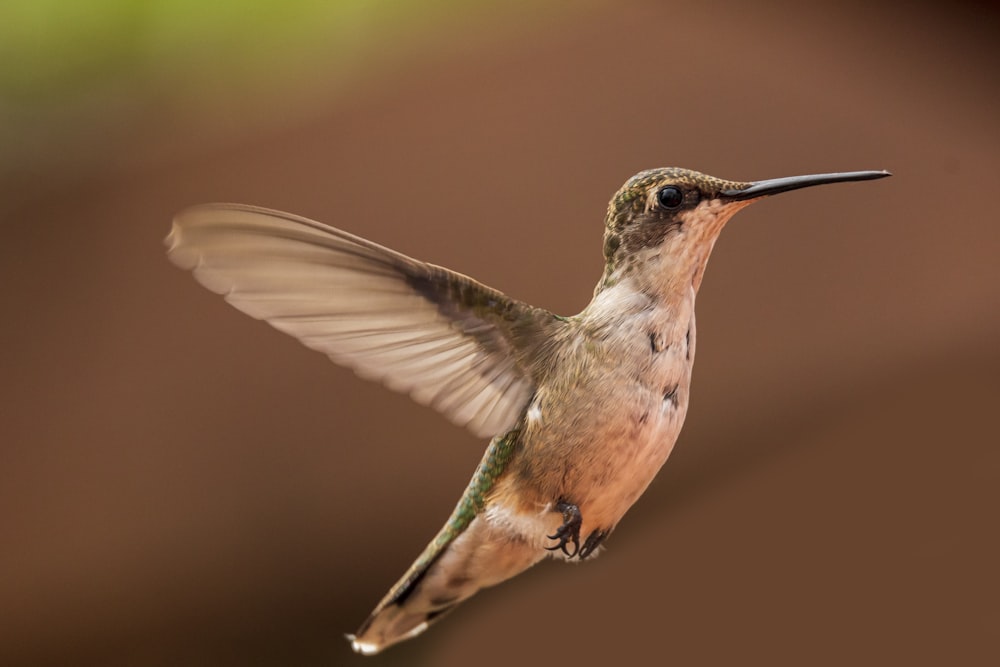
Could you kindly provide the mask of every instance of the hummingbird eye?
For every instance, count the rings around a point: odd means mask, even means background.
[[[673,186],[666,186],[659,190],[657,196],[659,202],[664,209],[676,209],[683,203],[684,197],[683,193],[680,188]]]

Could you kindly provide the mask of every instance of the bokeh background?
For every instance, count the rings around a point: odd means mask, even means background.
[[[5,0],[0,7],[0,649],[2,665],[349,665],[672,664],[691,665],[996,664],[1000,657],[1000,435],[1000,256],[997,14],[985,3],[749,3],[420,1],[253,2]],[[799,191],[758,204],[736,217],[717,247],[699,299],[699,356],[688,423],[673,457],[596,561],[575,568],[550,562],[478,596],[422,637],[374,658],[354,657],[340,635],[353,631],[446,518],[486,444],[405,398],[360,380],[267,326],[239,314],[166,260],[162,240],[177,209],[224,199],[284,209],[334,224],[412,255],[467,273],[516,297],[567,315],[583,308],[601,271],[601,225],[607,199],[632,172],[669,164],[745,180],[824,171],[889,168],[893,179]]]

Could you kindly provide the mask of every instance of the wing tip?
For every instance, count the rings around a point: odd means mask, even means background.
[[[171,228],[164,240],[168,257],[175,265],[186,270],[194,270],[202,263],[202,253],[198,249],[197,233],[199,229],[209,229],[215,225],[223,226],[233,221],[222,218],[219,214],[225,212],[241,214],[255,214],[280,217],[288,215],[280,212],[245,204],[222,202],[210,202],[189,206],[177,212],[171,222]],[[188,232],[193,232],[195,236],[193,240]]]
[[[169,260],[181,269],[192,270],[197,267],[199,259],[199,254],[195,252],[185,245],[183,226],[179,222],[176,216],[172,223],[170,231],[163,241],[167,248],[166,253]]]

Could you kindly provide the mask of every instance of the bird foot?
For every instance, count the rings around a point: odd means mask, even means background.
[[[559,544],[545,548],[550,551],[561,550],[569,558],[575,557],[580,551],[579,535],[582,522],[582,516],[579,509],[576,505],[560,501],[556,506],[557,510],[561,511],[563,516],[563,523],[553,535],[547,537],[554,540],[559,540]],[[568,546],[571,542],[574,550],[570,552]]]
[[[595,530],[590,533],[579,551],[579,559],[581,560],[585,559],[594,553],[595,550],[602,544],[611,531]]]

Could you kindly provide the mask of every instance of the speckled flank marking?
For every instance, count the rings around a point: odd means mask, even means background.
[[[663,402],[664,409],[670,407],[677,408],[679,400],[677,394],[679,387],[675,384],[664,389]]]
[[[650,331],[649,336],[651,351],[654,354],[659,354],[669,347],[669,343],[667,343],[662,333],[655,331]]]

